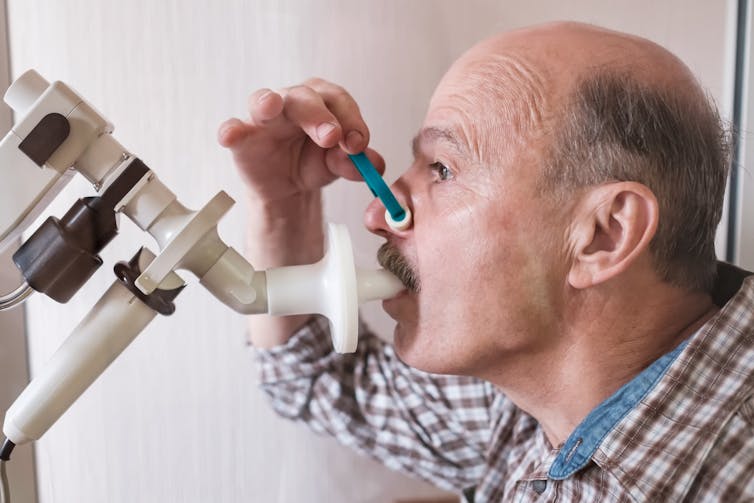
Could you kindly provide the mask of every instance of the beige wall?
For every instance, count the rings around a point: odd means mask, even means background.
[[[373,133],[373,143],[388,159],[388,179],[394,179],[409,162],[409,139],[420,124],[432,88],[451,61],[476,40],[497,31],[551,19],[570,18],[594,22],[652,38],[682,56],[726,109],[726,2],[703,0],[452,1],[448,0],[188,1],[8,0],[13,76],[33,66],[48,78],[64,80],[76,88],[115,123],[117,139],[143,158],[189,207],[198,207],[223,188],[240,201],[242,192],[227,155],[214,141],[217,124],[230,115],[243,115],[246,95],[258,86],[278,87],[318,75],[345,84],[359,101]],[[37,444],[39,501],[116,502],[278,501],[385,502],[399,496],[427,496],[437,491],[390,471],[274,416],[256,388],[253,362],[243,343],[244,321],[193,284],[179,297],[177,314],[157,320]],[[102,254],[107,264],[67,307],[36,297],[28,303],[31,371],[39,368],[112,280],[112,263],[127,258],[143,243],[153,245],[124,220],[121,236]],[[360,214],[370,199],[366,187],[342,182],[327,190],[326,209],[330,220],[347,223],[357,244],[357,263],[370,265],[379,240],[362,230]],[[221,233],[229,243],[241,248],[245,213],[240,202],[221,225]],[[384,333],[390,333],[390,322],[373,306],[365,316]],[[69,196],[88,192],[82,181],[70,187]],[[59,215],[73,200],[69,198],[54,208]]]
[[[0,313],[0,423],[4,418],[4,412],[23,389],[29,376],[24,319],[24,305]],[[11,501],[26,502],[36,501],[32,446],[19,446],[13,453],[12,462],[7,465],[9,477],[11,481]],[[10,73],[7,42],[5,0],[0,0],[0,94],[4,94],[10,82]],[[0,253],[0,296],[12,291],[22,282],[21,275],[10,259],[14,249],[8,249]],[[0,105],[0,138],[4,137],[12,124],[12,116],[10,108]]]
[[[0,312],[0,424],[3,420],[5,412],[27,383],[29,375],[24,324],[24,307],[20,306],[11,310]],[[11,462],[7,464],[11,493],[11,502],[35,502],[35,485],[32,445],[18,446],[13,452]],[[3,294],[15,290],[22,280],[21,276],[11,261],[12,249],[0,254],[0,293]]]

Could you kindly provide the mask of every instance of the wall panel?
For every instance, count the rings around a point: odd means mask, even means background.
[[[749,0],[745,21],[748,44],[744,56],[743,79],[742,121],[739,133],[740,148],[738,168],[738,215],[737,244],[735,252],[736,263],[749,270],[754,270],[754,167],[754,103],[754,91],[752,84],[752,70],[754,66],[754,47],[752,47],[752,19],[754,19],[754,4]]]

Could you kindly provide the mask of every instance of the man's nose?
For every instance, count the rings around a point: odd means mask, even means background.
[[[391,234],[400,237],[404,237],[410,233],[413,226],[413,208],[411,207],[409,193],[406,186],[405,181],[401,178],[392,185],[391,189],[398,202],[408,213],[407,218],[411,219],[410,225],[403,229],[399,229],[394,226],[390,226],[386,219],[386,209],[382,202],[379,198],[375,198],[367,207],[365,211],[364,221],[367,229],[376,234],[385,237]]]

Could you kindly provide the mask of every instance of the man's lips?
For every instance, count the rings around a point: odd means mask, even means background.
[[[392,318],[397,321],[401,311],[399,306],[413,295],[416,295],[407,289],[404,289],[392,297],[383,300],[382,303],[383,310]]]
[[[411,295],[411,292],[407,289],[403,289],[391,297],[387,298],[388,299],[383,299],[383,303],[395,300],[399,300],[404,297]]]

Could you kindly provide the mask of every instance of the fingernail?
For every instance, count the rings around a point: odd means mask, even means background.
[[[320,140],[324,139],[326,136],[336,129],[336,125],[332,123],[322,123],[316,128],[317,135]]]
[[[363,135],[359,132],[354,130],[348,133],[346,140],[346,145],[350,151],[355,152],[360,151],[363,141]]]
[[[263,102],[272,96],[272,91],[267,91],[267,92],[260,96],[257,101],[258,103],[262,103]]]

